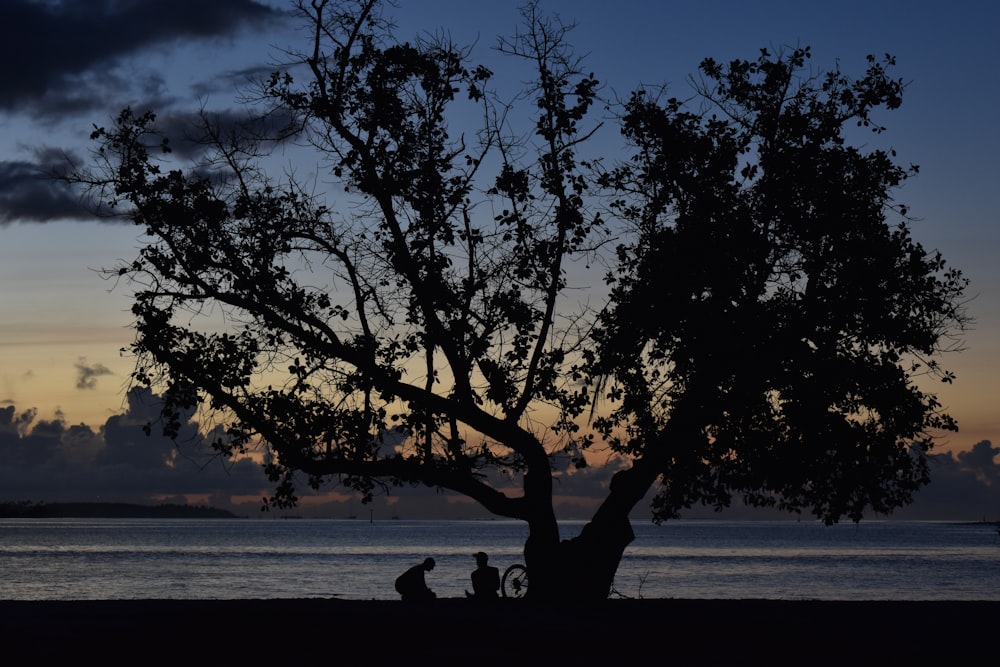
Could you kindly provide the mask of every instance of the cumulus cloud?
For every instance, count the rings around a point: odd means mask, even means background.
[[[251,460],[222,461],[202,443],[196,422],[189,422],[176,442],[154,432],[147,436],[143,428],[158,411],[159,400],[149,390],[133,389],[128,394],[128,409],[122,414],[111,417],[99,430],[83,424],[68,426],[61,417],[51,420],[36,420],[37,411],[19,411],[12,405],[0,408],[0,500],[11,501],[27,500],[47,502],[100,500],[105,501],[149,503],[166,497],[211,496],[222,499],[238,496],[260,497],[271,486],[260,466]]]
[[[896,517],[905,518],[940,520],[997,520],[997,513],[1000,506],[1000,465],[996,462],[1000,448],[994,447],[988,439],[974,444],[970,450],[932,455],[930,459],[930,484],[920,490],[916,495],[912,505],[897,512]]]
[[[990,483],[995,483],[1000,480],[998,473],[1000,469],[997,464],[997,457],[1000,452],[1000,447],[994,447],[988,439],[975,444],[971,450],[958,453],[957,460],[960,465],[977,471]]]
[[[51,420],[37,420],[37,409],[19,411],[13,404],[0,408],[0,501],[69,502],[95,500],[138,503],[185,502],[188,497],[243,514],[259,513],[262,498],[274,491],[260,464],[245,458],[238,461],[220,459],[204,442],[225,434],[218,429],[204,437],[190,414],[176,439],[163,438],[154,427],[148,436],[144,428],[159,416],[160,399],[147,389],[129,390],[125,410],[95,429],[84,424],[68,425],[60,415]],[[300,507],[293,511],[304,516],[386,516],[458,518],[484,518],[491,515],[481,506],[457,494],[419,485],[399,487],[377,496],[371,505],[363,506],[359,497],[332,485],[313,493],[303,484]],[[586,518],[606,493],[611,467],[595,466],[585,469],[559,472],[557,511],[562,518]],[[384,451],[391,451],[404,435],[393,431],[382,435]],[[491,473],[491,482],[517,493],[516,482]],[[94,369],[81,361],[81,366]]]
[[[37,410],[18,410],[15,405],[0,406],[0,501],[70,502],[95,500],[152,504],[164,502],[203,502],[243,514],[256,514],[261,510],[261,499],[274,491],[260,464],[249,459],[223,460],[204,443],[224,433],[218,429],[205,438],[190,414],[175,440],[164,437],[154,428],[148,436],[144,428],[159,415],[160,399],[147,389],[132,389],[127,395],[127,408],[97,428],[84,424],[68,425],[60,414],[51,420],[37,420]],[[1000,501],[1000,450],[985,439],[966,451],[937,455],[932,459],[931,484],[918,492],[914,504],[895,513],[895,518],[943,520],[995,520]],[[392,488],[388,495],[378,495],[372,504],[364,507],[357,496],[331,485],[313,493],[303,485],[299,508],[292,511],[303,516],[400,516],[406,518],[488,518],[489,513],[473,501],[457,494],[423,486]],[[593,465],[579,470],[556,461],[555,511],[560,518],[586,519],[606,496],[610,478],[618,468],[614,465]],[[761,513],[736,506],[722,515],[726,518],[762,518]],[[517,481],[490,474],[490,482],[518,494]],[[648,501],[642,501],[633,514],[635,521],[648,516]],[[684,517],[714,516],[710,509],[692,508]],[[786,518],[790,515],[771,513],[764,518]]]

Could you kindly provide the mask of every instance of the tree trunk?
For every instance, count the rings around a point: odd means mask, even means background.
[[[554,522],[529,522],[530,535],[524,549],[530,584],[527,595],[535,599],[572,600],[599,600],[608,598],[624,550],[635,538],[628,515],[649,490],[666,465],[663,456],[668,450],[667,443],[683,434],[686,423],[675,417],[647,448],[647,455],[635,461],[632,467],[617,471],[611,479],[608,496],[577,537],[560,542],[557,534],[553,537]]]
[[[585,525],[579,536],[561,542],[530,535],[525,546],[525,555],[530,584],[527,597],[533,600],[600,600],[608,598],[624,549],[635,539],[628,516],[624,515],[612,518],[595,519]]]

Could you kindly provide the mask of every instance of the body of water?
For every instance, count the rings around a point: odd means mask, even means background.
[[[153,599],[238,599],[328,597],[351,599],[397,599],[392,582],[402,572],[430,555],[438,564],[425,578],[439,597],[463,597],[474,564],[473,553],[483,550],[500,570],[520,561],[527,530],[523,523],[504,521],[141,519],[1,519],[0,524],[0,600]],[[879,521],[827,526],[812,522],[688,521],[635,525],[636,539],[626,552],[616,577],[614,595],[632,598],[886,600],[1000,600],[1000,543],[995,526],[925,522]],[[581,523],[566,522],[565,537],[577,534]]]

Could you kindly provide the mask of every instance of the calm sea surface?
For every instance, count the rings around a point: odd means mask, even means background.
[[[392,582],[403,570],[431,555],[438,563],[426,580],[439,597],[460,597],[469,584],[474,552],[484,550],[501,570],[520,560],[527,528],[521,523],[504,521],[441,521],[140,519],[0,519],[0,600],[150,599],[237,599],[322,597],[353,599],[397,599]],[[615,581],[615,595],[639,598],[885,600],[1000,600],[1000,543],[995,526],[923,522],[879,521],[828,527],[812,522],[685,521],[661,525],[635,524],[636,539],[627,550]],[[582,524],[566,522],[563,537],[575,535]]]

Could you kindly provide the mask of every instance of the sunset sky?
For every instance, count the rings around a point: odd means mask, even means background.
[[[283,0],[3,0],[0,4],[0,54],[5,67],[0,86],[0,445],[17,440],[23,458],[0,460],[0,501],[110,498],[135,500],[154,486],[160,497],[254,495],[261,478],[255,470],[190,477],[147,460],[149,478],[137,473],[144,456],[121,437],[121,428],[142,409],[125,397],[131,363],[118,352],[131,342],[128,288],[104,281],[96,270],[135,257],[139,230],[122,223],[97,222],[37,174],[66,154],[86,159],[92,125],[104,125],[126,103],[162,113],[231,108],[249,73],[265,71],[287,46],[304,46]],[[1000,374],[1000,233],[995,192],[1000,180],[1000,130],[997,125],[1000,6],[986,0],[947,2],[846,0],[838,3],[727,0],[603,1],[548,0],[540,8],[578,25],[570,39],[608,92],[624,95],[638,84],[666,84],[678,98],[690,92],[687,80],[703,57],[755,59],[760,49],[811,45],[813,69],[823,70],[838,63],[847,74],[862,74],[867,53],[896,55],[898,76],[909,82],[902,109],[879,116],[901,161],[922,167],[897,195],[917,218],[913,236],[927,247],[938,249],[971,279],[969,311],[976,324],[962,339],[963,352],[946,357],[942,363],[958,375],[954,385],[941,385],[939,395],[962,429],[941,442],[941,479],[922,505],[931,517],[931,499],[955,513],[989,514],[1000,520],[1000,471],[991,441],[1000,439],[997,382]],[[475,43],[472,58],[496,63],[495,38],[517,27],[519,0],[400,0],[396,14],[401,37],[444,27],[457,43]],[[38,415],[17,434],[18,417],[34,407]],[[50,447],[23,454],[48,431]],[[117,491],[126,477],[133,488]]]

